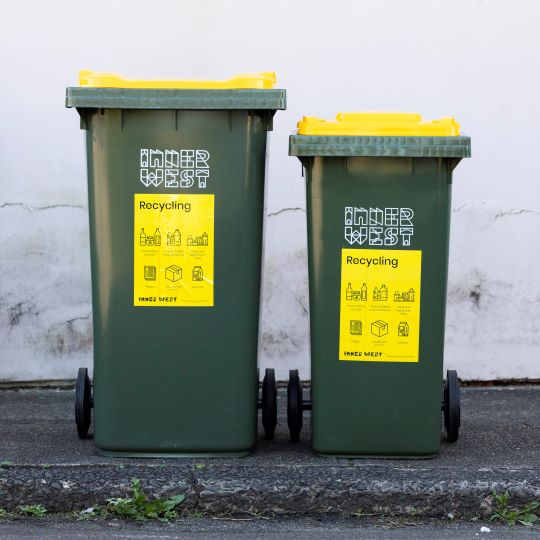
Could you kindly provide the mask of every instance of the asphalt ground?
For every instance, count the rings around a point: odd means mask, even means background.
[[[243,538],[267,540],[281,540],[289,538],[296,540],[315,539],[344,540],[353,538],[375,540],[397,539],[402,540],[509,540],[519,539],[530,540],[540,538],[540,526],[530,527],[512,527],[474,522],[442,522],[437,520],[409,521],[376,520],[352,518],[274,518],[270,519],[254,518],[249,519],[213,518],[188,518],[165,524],[153,522],[136,523],[116,520],[102,520],[79,522],[63,517],[56,518],[12,520],[0,524],[0,538],[9,539],[31,538],[50,539],[108,538],[115,539],[147,538],[174,539],[203,539],[214,540]]]
[[[149,497],[186,493],[182,511],[187,515],[194,513],[210,517],[237,516],[344,516],[360,513],[378,516],[468,519],[488,516],[492,510],[492,493],[509,490],[512,505],[521,506],[540,497],[540,386],[507,387],[470,387],[462,389],[462,422],[460,439],[456,444],[443,443],[441,452],[435,459],[342,459],[316,456],[310,450],[308,413],[301,443],[290,443],[286,426],[284,390],[278,392],[279,422],[275,441],[265,441],[261,430],[254,452],[249,457],[238,459],[130,459],[99,456],[91,439],[82,441],[77,438],[73,418],[74,391],[70,390],[0,390],[0,507],[11,510],[22,504],[42,504],[51,512],[69,512],[104,503],[109,496],[127,496],[131,477],[138,477]]]

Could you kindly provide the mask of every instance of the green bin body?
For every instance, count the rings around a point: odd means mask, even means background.
[[[312,444],[316,453],[347,456],[431,456],[440,449],[443,359],[452,171],[461,158],[470,156],[469,137],[329,136],[291,135],[289,152],[301,160],[306,176],[311,343],[312,403]]]
[[[258,384],[257,356],[267,132],[272,129],[272,114],[286,106],[284,90],[261,89],[217,90],[92,88],[68,88],[66,106],[77,108],[86,137],[92,281],[94,343],[94,438],[99,452],[106,455],[159,457],[201,455],[246,455],[252,448],[256,439]]]

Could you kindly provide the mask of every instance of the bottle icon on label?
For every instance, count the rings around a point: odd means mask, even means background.
[[[181,244],[181,234],[177,228],[173,233],[168,232],[167,235],[167,246],[180,246]]]
[[[379,290],[380,294],[380,300],[383,301],[387,301],[388,299],[388,290],[384,284],[383,284]]]
[[[346,291],[346,300],[349,301],[353,299],[353,292],[352,285],[349,281]]]
[[[364,282],[361,288],[361,293],[360,295],[361,301],[367,301],[367,286]]]
[[[410,302],[412,302],[414,301],[415,293],[413,288],[410,288],[409,290],[408,297]]]
[[[147,242],[146,241],[146,235],[144,231],[144,228],[141,228],[140,239],[140,246],[145,246]]]
[[[161,234],[159,228],[156,228],[154,235],[154,245],[156,246],[160,246],[161,244]]]

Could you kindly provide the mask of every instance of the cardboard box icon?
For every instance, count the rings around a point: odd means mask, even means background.
[[[385,322],[381,320],[377,320],[371,324],[371,333],[377,337],[381,337],[388,334],[388,324]]]
[[[181,268],[176,265],[170,265],[172,266],[168,266],[165,270],[165,275],[166,279],[170,281],[175,282],[181,279],[182,277],[182,268]]]

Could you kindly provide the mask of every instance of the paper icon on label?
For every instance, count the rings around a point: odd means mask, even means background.
[[[362,322],[359,320],[351,320],[350,323],[350,334],[353,335],[362,335]]]

